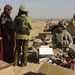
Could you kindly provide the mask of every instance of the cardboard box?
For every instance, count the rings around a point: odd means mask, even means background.
[[[9,64],[1,60],[0,61],[0,75],[14,75],[13,67],[12,64]]]
[[[40,48],[49,48],[49,45],[41,45]]]
[[[46,37],[52,37],[52,36],[51,32],[42,32],[38,34],[39,39],[42,39]]]
[[[44,41],[38,42],[40,41],[34,41],[33,43],[33,47],[37,49],[38,49],[42,46],[46,46],[53,47],[52,43],[51,43],[48,41]]]
[[[43,48],[39,48],[39,56],[38,54],[39,59],[39,63],[43,63],[48,61],[51,55],[54,55],[53,50],[54,49],[47,47],[48,48],[44,47],[41,47]]]
[[[53,55],[54,53],[53,54],[53,50],[54,49],[50,48],[46,47],[48,48],[44,47],[43,48],[39,48],[39,55]]]
[[[73,70],[72,70],[62,67],[48,63],[43,63],[41,67],[39,68],[38,72],[46,75],[75,75],[75,71]]]

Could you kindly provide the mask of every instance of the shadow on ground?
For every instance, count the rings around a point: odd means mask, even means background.
[[[22,75],[45,75],[45,74],[40,73],[29,72],[27,73]]]

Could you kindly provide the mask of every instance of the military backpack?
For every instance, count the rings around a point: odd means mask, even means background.
[[[15,29],[17,33],[24,34],[28,35],[29,33],[29,27],[27,21],[27,17],[23,15],[16,17],[15,22],[16,20],[16,25]]]

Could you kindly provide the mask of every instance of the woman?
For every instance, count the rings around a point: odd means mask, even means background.
[[[12,11],[12,6],[11,6],[8,4],[4,6],[4,10],[2,14],[1,15],[1,30],[3,41],[3,59],[5,62],[12,63],[13,61],[13,45],[14,41],[13,43],[14,36],[13,38],[14,34],[12,24],[12,20],[10,15]]]

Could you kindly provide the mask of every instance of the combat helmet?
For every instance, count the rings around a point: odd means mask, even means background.
[[[29,7],[26,5],[21,5],[19,8],[20,11],[28,12],[29,11]]]
[[[67,28],[68,24],[66,22],[60,21],[59,20],[58,25],[62,27]]]

